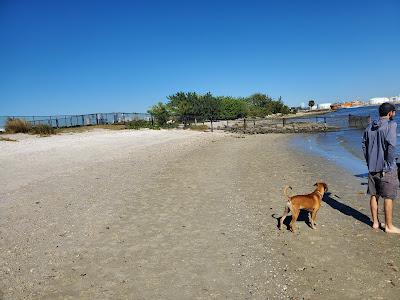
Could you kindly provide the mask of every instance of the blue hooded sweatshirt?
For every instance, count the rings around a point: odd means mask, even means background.
[[[395,121],[392,121],[386,118],[380,118],[382,119],[373,121],[366,129],[363,135],[362,146],[365,159],[367,163],[369,172],[389,172],[397,169],[395,154],[396,156],[396,148],[397,132],[396,134],[397,125]]]

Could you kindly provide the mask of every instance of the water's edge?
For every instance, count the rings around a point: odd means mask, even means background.
[[[314,134],[306,134],[296,135],[291,139],[290,144],[298,150],[311,155],[316,155],[336,164],[338,166],[345,169],[352,174],[358,177],[360,177],[368,172],[366,164],[363,159],[361,147],[361,140],[360,131],[353,132],[334,132]]]

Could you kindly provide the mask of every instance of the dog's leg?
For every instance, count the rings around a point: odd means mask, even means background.
[[[299,209],[292,209],[292,219],[290,223],[290,230],[294,233],[295,231],[295,227],[294,229],[295,222],[296,222],[299,215],[300,211]]]
[[[284,211],[284,212],[281,218],[280,217],[279,228],[280,230],[282,226],[285,219],[289,212],[289,208],[287,204]]]
[[[315,229],[317,228],[314,226],[318,225],[316,223],[316,218],[318,210],[319,209],[314,209],[316,210],[313,210],[311,218],[312,218],[312,228]]]
[[[315,229],[314,218],[314,216],[315,210],[314,210],[310,212],[308,216],[309,216],[309,218],[312,230],[313,229]]]
[[[312,216],[312,215],[314,211],[310,212],[309,211],[308,217],[309,215],[309,222],[313,230],[314,228],[315,230],[314,222]]]

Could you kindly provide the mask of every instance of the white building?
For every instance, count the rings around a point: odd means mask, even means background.
[[[390,97],[389,100],[392,102],[400,102],[400,96],[392,96],[394,97]]]
[[[369,104],[372,105],[377,105],[381,104],[385,102],[389,102],[390,101],[389,98],[385,97],[375,97],[377,98],[372,98],[369,100]]]
[[[322,103],[317,105],[318,107],[318,109],[330,109],[330,107],[332,103]]]

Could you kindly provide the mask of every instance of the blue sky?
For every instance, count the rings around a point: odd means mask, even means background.
[[[247,96],[255,92],[262,92],[274,97],[282,96],[285,103],[295,106],[314,98],[318,103],[400,94],[400,0],[362,1],[216,1],[82,1],[0,0],[0,115],[40,115],[122,111],[127,112],[144,112],[153,104],[178,91],[211,92],[215,95]]]

